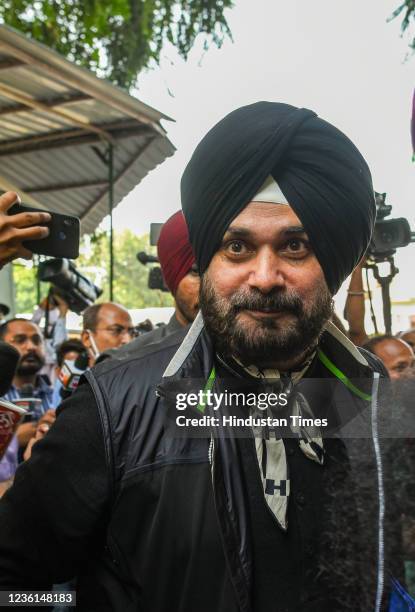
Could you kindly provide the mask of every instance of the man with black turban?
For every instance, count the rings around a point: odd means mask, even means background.
[[[0,503],[0,588],[42,589],[77,576],[77,610],[92,612],[139,610],[143,612],[362,612],[386,610],[392,573],[397,579],[398,545],[388,519],[390,502],[383,442],[379,437],[377,390],[384,371],[376,358],[352,345],[330,322],[333,295],[367,249],[374,223],[375,211],[370,172],[360,153],[345,135],[311,111],[282,104],[263,102],[236,110],[214,126],[197,147],[182,177],[182,204],[201,280],[200,312],[186,336],[174,334],[123,361],[106,361],[87,373],[75,394],[64,403],[50,434],[36,445],[31,459],[18,470],[14,485]]]
[[[370,171],[364,159],[352,142],[341,132],[309,110],[278,103],[261,102],[235,110],[214,126],[197,147],[182,177],[182,204],[189,230],[190,238],[201,273],[205,271],[218,248],[227,227],[265,185],[269,185],[266,194],[279,203],[288,203],[301,221],[312,245],[314,253],[324,272],[327,284],[332,294],[336,293],[344,279],[350,274],[364,253],[369,243],[375,218],[375,203]],[[279,193],[271,186],[273,181],[280,187]]]

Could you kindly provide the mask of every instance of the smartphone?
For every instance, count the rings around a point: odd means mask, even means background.
[[[24,241],[23,245],[28,249],[34,253],[60,258],[75,259],[79,256],[80,228],[80,223],[79,218],[29,206],[22,204],[14,204],[8,211],[9,215],[18,214],[28,212],[48,212],[51,216],[51,221],[40,224],[49,227],[49,234],[46,238],[35,240]]]

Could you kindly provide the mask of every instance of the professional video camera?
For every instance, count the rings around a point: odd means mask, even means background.
[[[372,270],[375,279],[379,282],[382,291],[383,313],[385,329],[385,333],[391,333],[392,320],[391,315],[390,286],[392,280],[399,271],[395,264],[394,257],[396,249],[407,246],[411,242],[415,242],[415,233],[411,231],[408,220],[404,218],[386,219],[391,213],[392,205],[385,204],[386,198],[386,193],[381,193],[375,192],[376,210],[376,220],[373,235],[367,253],[367,258],[365,266],[367,270]],[[370,290],[369,297],[373,323],[377,333],[377,325],[372,303]],[[381,274],[378,264],[385,264],[389,264],[389,274]],[[369,288],[368,275],[367,275],[367,282]]]
[[[415,241],[415,233],[411,231],[408,220],[404,218],[386,219],[391,213],[392,206],[385,203],[386,197],[386,193],[381,193],[375,192],[376,210],[376,221],[373,236],[368,251],[368,255],[374,262],[381,262],[386,260],[390,257],[395,254],[397,248],[405,247],[411,242]]]
[[[148,287],[151,289],[156,289],[167,292],[169,291],[164,282],[160,266],[154,266],[149,269]],[[151,223],[150,228],[150,246],[156,246],[157,244],[161,229],[163,225],[162,223]],[[141,264],[146,265],[149,263],[158,263],[158,259],[157,256],[150,255],[143,251],[136,254],[136,257]]]
[[[79,272],[71,261],[67,259],[51,259],[40,263],[38,269],[38,277],[40,281],[51,283],[53,289],[52,294],[54,293],[63,298],[71,310],[80,315],[86,308],[94,303],[98,297],[102,294],[102,290]]]

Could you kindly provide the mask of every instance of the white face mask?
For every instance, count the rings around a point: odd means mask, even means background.
[[[93,332],[88,329],[84,330],[87,331],[89,335],[89,337],[91,344],[91,348],[89,349],[92,355],[92,356],[95,360],[99,357],[100,353],[93,336]]]

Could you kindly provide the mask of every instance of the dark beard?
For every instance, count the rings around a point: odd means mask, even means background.
[[[333,313],[333,301],[325,284],[316,288],[315,299],[308,309],[305,308],[302,299],[294,292],[277,289],[265,294],[255,289],[238,291],[229,299],[219,298],[216,294],[213,286],[205,274],[201,279],[200,304],[206,328],[215,345],[216,350],[225,357],[236,357],[245,365],[265,365],[275,362],[290,362],[301,356],[305,357],[312,352],[322,332],[324,325]],[[259,310],[282,311],[292,314],[288,323],[281,323],[279,319],[265,319],[256,323],[252,329],[238,321],[237,315],[243,310]]]
[[[189,324],[193,322],[196,316],[196,312],[194,310],[191,306],[188,306],[186,302],[175,297],[175,301],[177,309],[178,309],[182,316]]]
[[[45,363],[45,359],[36,354],[33,353],[29,355],[33,358],[33,361],[27,362],[26,359],[28,355],[25,355],[20,361],[16,370],[16,374],[20,376],[29,376],[37,373],[41,370]]]

